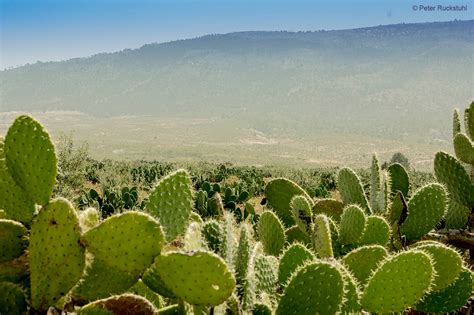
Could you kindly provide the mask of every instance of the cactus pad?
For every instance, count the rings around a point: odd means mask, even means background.
[[[165,286],[171,289],[174,294],[178,297],[189,303],[197,305],[217,305],[223,303],[232,293],[236,283],[233,275],[229,270],[225,262],[218,256],[212,253],[203,251],[197,251],[195,252],[171,252],[157,257],[149,272],[158,274]]]
[[[432,230],[441,219],[446,210],[447,204],[447,199],[445,189],[439,184],[429,184],[416,191],[408,203],[408,216],[401,226],[401,233],[405,235],[408,240],[413,240],[418,239]]]
[[[247,274],[251,252],[252,240],[252,227],[245,223],[241,224],[239,243],[237,252],[236,263],[236,276],[238,284],[243,284],[247,276]]]
[[[404,196],[408,196],[410,185],[409,176],[405,168],[401,164],[397,163],[392,163],[388,168],[388,172],[391,184],[391,188],[392,194],[396,194],[399,190]]]
[[[278,273],[278,279],[281,286],[284,287],[288,280],[298,267],[303,266],[307,261],[311,261],[315,259],[314,254],[301,244],[294,244],[289,247],[286,250],[283,254],[280,260],[279,268]]]
[[[140,280],[130,288],[127,293],[129,293],[141,296],[145,298],[149,301],[157,308],[161,308],[162,304],[163,304],[162,299],[161,297],[142,282],[144,281]]]
[[[462,261],[461,257],[457,251],[440,243],[427,243],[421,242],[419,245],[415,244],[416,249],[426,252],[433,260],[433,265],[436,276],[433,283],[432,290],[435,291],[439,291],[444,289],[453,283],[460,274],[462,266]]]
[[[366,222],[366,217],[363,211],[360,207],[355,205],[352,205],[345,208],[343,213],[341,217],[340,228],[339,240],[342,245],[352,244],[356,244],[359,240],[363,234],[365,228]]]
[[[341,273],[343,277],[344,285],[344,303],[341,309],[341,314],[352,314],[361,312],[360,296],[360,292],[358,288],[358,282],[348,270],[342,265],[338,265],[338,268]]]
[[[11,220],[0,219],[0,263],[9,261],[22,255],[28,244],[26,235],[27,231],[25,227],[21,223]]]
[[[149,198],[149,202],[146,207],[146,211],[157,217],[165,232],[166,238],[169,241],[174,239],[180,234],[185,232],[191,212],[193,208],[193,195],[191,179],[187,171],[183,170],[179,170],[160,180],[151,194]]]
[[[451,197],[465,205],[470,205],[474,196],[471,196],[472,187],[470,177],[461,163],[454,157],[444,152],[439,152],[435,155],[434,164],[435,175],[438,181],[445,185]]]
[[[19,315],[26,314],[27,308],[27,304],[26,299],[24,293],[21,288],[17,285],[9,282],[0,282],[0,314]]]
[[[163,233],[160,224],[149,215],[141,212],[130,211],[122,214],[112,216],[105,220],[99,225],[85,233],[83,237],[83,241],[86,245],[89,252],[93,254],[95,258],[100,260],[106,263],[110,266],[129,273],[139,275],[153,262],[153,258],[159,254],[163,245]]]
[[[424,297],[422,301],[415,306],[416,310],[428,313],[448,313],[456,311],[466,304],[472,295],[473,287],[472,272],[466,268],[463,268],[457,280],[443,290],[431,293]]]
[[[198,222],[193,222],[189,224],[189,225],[184,236],[184,245],[183,249],[187,251],[203,249],[205,249],[205,244],[203,240],[201,230],[201,226]]]
[[[464,123],[466,132],[470,139],[474,139],[474,102],[471,102],[469,108],[466,108],[464,114]]]
[[[453,134],[453,138],[459,133],[461,132],[461,128],[460,113],[458,109],[455,109],[453,113],[453,124],[452,128]]]
[[[379,245],[372,245],[370,246],[364,246],[356,249],[352,251],[345,255],[342,261],[344,265],[345,265],[358,281],[360,284],[365,285],[371,274],[377,267],[379,263],[385,259],[388,255],[387,250],[383,247]]]
[[[450,199],[447,211],[445,217],[445,225],[447,229],[463,229],[467,225],[469,218],[471,212],[469,208],[459,203],[455,199]]]
[[[277,178],[270,181],[265,188],[265,195],[267,199],[269,204],[280,218],[286,227],[290,227],[295,224],[290,208],[290,204],[291,200],[294,196],[301,195],[305,197],[309,200],[311,200],[310,196],[299,186],[295,183],[287,179],[283,178]]]
[[[369,206],[367,198],[364,192],[362,184],[359,177],[357,175],[352,169],[348,168],[342,168],[339,172],[337,181],[338,189],[341,195],[342,199],[345,205],[352,204],[356,204],[360,206],[367,214],[371,214],[371,210]]]
[[[272,315],[272,309],[267,304],[261,303],[255,303],[252,310],[252,315]]]
[[[328,217],[323,214],[318,214],[314,219],[313,231],[312,235],[314,246],[320,258],[329,258],[334,256],[332,243],[330,223]]]
[[[369,312],[383,313],[396,312],[402,312],[407,308],[416,304],[429,290],[434,276],[434,272],[431,260],[429,256],[423,252],[419,251],[406,251],[391,257],[382,262],[369,279],[362,296],[361,302],[364,309]]]
[[[325,314],[335,314],[340,310],[343,299],[343,290],[344,284],[342,275],[338,268],[331,264],[326,262],[316,262],[307,265],[299,269],[292,277],[281,298],[275,314],[293,314],[302,315]]]
[[[220,224],[215,220],[212,219],[205,222],[204,223],[202,228],[202,232],[203,236],[206,241],[208,248],[215,252],[217,252],[219,248],[220,242],[221,237],[222,239],[222,232]]]
[[[257,255],[253,264],[255,280],[255,292],[258,296],[263,294],[267,294],[272,297],[276,292],[278,281],[278,262],[276,257],[272,256],[261,255]]]
[[[85,232],[90,229],[98,225],[100,220],[100,216],[98,210],[94,208],[88,208],[78,213],[80,214],[79,215],[79,222],[83,232]]]
[[[297,226],[306,234],[310,234],[311,227],[312,223],[312,212],[311,205],[307,198],[301,195],[297,195],[292,198],[290,203],[290,207],[294,221],[295,221]]]
[[[325,214],[336,221],[337,222],[341,221],[340,220],[341,214],[342,216],[344,206],[343,203],[337,200],[328,198],[329,199],[321,199],[315,202],[315,204],[313,208],[313,213],[316,214],[321,214],[319,213]]]
[[[281,252],[284,246],[285,242],[285,234],[282,223],[279,219],[274,213],[270,211],[265,211],[260,217],[258,224],[258,230],[259,238],[261,242],[266,253],[271,255],[278,256]]]
[[[465,134],[459,133],[454,137],[454,149],[456,157],[457,157],[462,161],[469,164],[474,164],[474,150],[473,145],[471,141]]]
[[[65,295],[81,277],[85,263],[85,259],[84,248],[79,244],[81,231],[76,213],[72,206],[67,200],[59,198],[52,201],[41,210],[33,222],[31,228],[29,251],[29,255],[31,278],[31,294],[32,306],[38,310],[47,310],[49,306],[55,304],[61,296]]]
[[[285,231],[285,235],[288,243],[290,244],[295,243],[302,243],[306,245],[311,245],[311,238],[306,234],[297,226],[295,225]]]
[[[95,301],[84,306],[80,309],[79,314],[83,315],[112,314],[110,315],[119,314],[132,314],[153,315],[157,313],[157,311],[153,304],[145,298],[138,295],[130,294],[128,293],[117,296],[113,296],[106,299]]]
[[[8,168],[16,182],[26,192],[33,202],[43,205],[49,201],[56,180],[57,170],[57,161],[54,148],[48,133],[44,129],[42,125],[32,118],[28,116],[19,116],[9,129],[5,138],[5,155]]]
[[[387,244],[389,240],[390,236],[390,227],[386,220],[382,217],[378,216],[367,216],[366,227],[360,240],[359,239],[359,244],[364,245],[378,244],[383,246]]]

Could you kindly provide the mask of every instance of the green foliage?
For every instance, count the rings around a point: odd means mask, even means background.
[[[165,232],[166,238],[169,242],[185,231],[188,220],[193,207],[193,194],[191,180],[187,171],[179,170],[171,174],[160,180],[151,194],[149,198],[149,202],[146,207],[146,211],[158,218]]]
[[[282,224],[279,218],[271,211],[265,211],[260,217],[258,224],[258,231],[259,239],[262,243],[264,249],[266,253],[271,255],[278,256],[281,252],[284,246],[285,242],[285,232]]]
[[[451,229],[463,229],[468,222],[471,211],[469,208],[456,201],[455,199],[450,199],[449,202],[445,217],[445,224],[446,228]]]
[[[242,224],[240,230],[240,234],[239,243],[237,251],[236,262],[236,274],[237,284],[242,285],[245,281],[247,277],[248,270],[252,246],[253,235],[252,234],[252,227],[247,224]]]
[[[219,251],[220,241],[222,237],[223,230],[222,232],[221,225],[215,220],[212,219],[205,222],[204,223],[202,229],[202,233],[205,240],[207,244],[208,248],[215,252]]]
[[[339,241],[342,245],[353,244],[357,244],[362,236],[365,229],[366,223],[366,217],[363,210],[358,206],[352,205],[345,208],[343,213],[341,217],[340,228]]]
[[[277,178],[270,181],[267,185],[265,189],[265,195],[267,199],[269,204],[280,218],[286,227],[290,227],[295,224],[290,207],[290,202],[294,196],[301,195],[305,197],[309,200],[311,200],[310,196],[299,186],[295,183],[287,179],[281,178]]]
[[[383,217],[377,216],[368,216],[366,222],[365,230],[364,230],[359,242],[360,245],[369,245],[376,244],[384,246],[388,243],[391,233],[390,227],[387,221]]]
[[[27,235],[26,236],[27,230],[21,223],[11,220],[0,219],[0,263],[12,260],[22,255],[28,244]]]
[[[342,260],[343,264],[347,267],[354,277],[358,280],[360,284],[365,285],[373,271],[377,268],[378,264],[385,259],[388,255],[388,251],[383,247],[379,245],[372,245],[370,246],[365,246],[357,248],[345,255]]]
[[[435,275],[430,257],[425,253],[418,251],[407,251],[392,256],[383,261],[370,277],[362,295],[361,302],[364,309],[370,312],[382,313],[397,312],[402,312],[407,308],[416,304],[430,289]]]
[[[193,252],[170,252],[156,257],[155,261],[149,272],[157,273],[163,284],[172,291],[175,296],[180,298],[189,303],[197,305],[217,305],[223,303],[233,292],[236,282],[233,275],[224,261],[215,254],[204,251],[197,251]]]
[[[394,196],[397,192],[401,192],[404,196],[408,196],[410,187],[410,181],[409,176],[406,170],[403,165],[398,163],[393,163],[395,164],[390,164],[387,170],[388,172],[391,184],[391,191]]]
[[[272,296],[276,293],[278,281],[278,260],[274,256],[260,255],[256,255],[254,262],[253,269],[255,280],[255,293],[257,297],[266,294]]]
[[[296,224],[304,233],[309,235],[311,233],[312,223],[312,215],[313,215],[310,202],[305,196],[299,195],[293,197],[290,202],[290,207],[294,221],[296,222]]]
[[[418,190],[408,202],[408,216],[401,226],[401,233],[409,240],[415,240],[420,238],[434,228],[444,215],[447,206],[446,193],[443,187],[439,184],[430,184]]]
[[[25,314],[27,310],[27,304],[25,295],[21,287],[15,284],[8,282],[0,282],[0,314],[5,314],[18,315]]]
[[[464,205],[471,205],[472,201],[471,190],[471,181],[467,172],[460,162],[454,157],[444,152],[439,152],[435,155],[434,164],[434,170],[437,178],[440,183],[444,184],[451,197]]]
[[[84,232],[98,225],[100,221],[100,216],[98,212],[95,208],[88,208],[84,210],[79,212],[79,223],[83,231]]]
[[[471,141],[465,134],[459,133],[454,137],[454,138],[453,142],[454,146],[455,155],[462,161],[469,164],[474,164],[474,150],[473,145]]]
[[[117,296],[112,296],[106,299],[95,301],[84,306],[80,309],[79,314],[87,315],[108,314],[121,314],[128,313],[148,315],[153,315],[157,313],[157,311],[153,304],[145,298],[138,295],[128,293]]]
[[[281,287],[285,287],[288,280],[291,276],[299,267],[303,266],[306,262],[314,260],[315,258],[314,254],[303,245],[297,243],[288,247],[282,255],[279,265],[278,274],[278,280]]]
[[[312,241],[311,240],[310,236],[303,232],[299,227],[295,225],[285,231],[285,235],[286,239],[289,244],[297,243],[301,243],[310,246]]]
[[[349,168],[342,168],[339,172],[337,181],[340,194],[343,201],[345,205],[354,204],[359,206],[368,214],[372,213],[360,179],[354,171]]]
[[[343,300],[343,290],[344,284],[343,277],[340,270],[332,264],[325,262],[314,262],[300,268],[292,277],[284,291],[275,314],[296,314],[300,315],[327,314],[334,314],[340,310]]]
[[[327,216],[323,214],[320,214],[315,216],[314,220],[312,236],[313,246],[317,253],[319,258],[329,258],[334,257],[332,241],[330,224],[329,220]]]
[[[334,199],[327,198],[325,199],[321,199],[316,201],[315,204],[312,209],[314,214],[321,214],[319,213],[325,214],[336,221],[337,222],[339,222],[342,214],[343,213],[344,205],[343,203],[339,201]]]

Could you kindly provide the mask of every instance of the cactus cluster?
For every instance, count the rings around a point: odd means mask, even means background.
[[[334,194],[335,198],[314,198],[294,181],[283,178],[269,179],[258,209],[248,192],[203,181],[196,193],[192,177],[188,171],[180,169],[161,177],[152,188],[146,206],[136,207],[135,193],[128,189],[122,192],[131,208],[105,215],[87,203],[82,211],[66,199],[52,195],[57,166],[54,146],[48,134],[38,122],[27,116],[18,117],[0,143],[0,314],[44,313],[49,310],[89,314],[321,314],[401,313],[411,311],[431,313],[468,312],[474,281],[468,261],[470,236],[473,185],[467,168],[473,167],[471,139],[474,128],[474,109],[472,104],[465,114],[466,134],[461,133],[458,112],[454,119],[454,142],[457,158],[446,153],[438,153],[435,158],[435,172],[439,183],[430,183],[412,192],[408,170],[399,164],[392,164],[383,170],[375,154],[372,161],[368,187],[354,170],[343,168],[338,172],[337,185],[340,195]]]

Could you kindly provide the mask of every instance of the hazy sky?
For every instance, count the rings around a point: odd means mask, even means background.
[[[330,1],[284,0],[241,0],[100,0],[0,0],[0,34],[1,38],[0,55],[0,69],[40,61],[62,60],[74,57],[87,56],[101,52],[110,52],[130,48],[137,48],[147,43],[168,41],[193,37],[213,33],[224,33],[247,30],[286,30],[290,31],[328,29],[339,29],[407,22],[444,21],[458,19],[466,20],[473,18],[473,0],[427,0],[370,0],[362,1],[334,0]],[[429,12],[412,9],[421,4],[427,5],[450,4],[469,6],[467,11],[450,12],[434,11]]]

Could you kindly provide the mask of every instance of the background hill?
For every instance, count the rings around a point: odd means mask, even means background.
[[[126,115],[156,117],[163,121],[170,119],[203,119],[209,122],[203,135],[210,142],[216,134],[224,141],[232,128],[251,134],[245,139],[251,144],[272,144],[273,138],[311,139],[330,135],[367,137],[428,144],[438,144],[449,139],[452,107],[466,107],[474,97],[474,20],[417,24],[403,24],[335,31],[299,32],[247,32],[213,35],[161,44],[150,44],[137,49],[59,62],[38,63],[0,72],[1,111],[77,111],[91,115],[90,119],[107,118]]]

